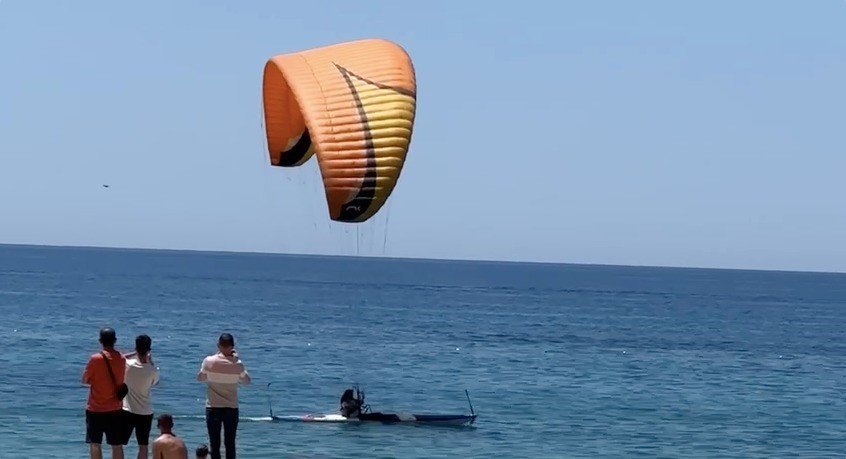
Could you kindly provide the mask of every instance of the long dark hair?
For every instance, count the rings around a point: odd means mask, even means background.
[[[345,390],[341,397],[340,402],[342,404],[346,402],[355,400],[354,392],[352,389],[348,389],[346,390]]]

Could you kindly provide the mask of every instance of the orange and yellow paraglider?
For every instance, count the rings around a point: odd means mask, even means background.
[[[408,152],[414,121],[416,105],[416,82],[412,60],[401,47],[389,41],[374,39],[350,42],[290,54],[278,55],[268,61],[264,69],[263,98],[267,143],[271,165],[286,167],[299,166],[316,154],[323,179],[330,219],[343,222],[362,222],[374,215],[386,201],[396,185]]]

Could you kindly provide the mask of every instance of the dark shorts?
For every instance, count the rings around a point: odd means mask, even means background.
[[[108,445],[122,445],[122,442],[125,430],[125,422],[121,410],[109,412],[96,412],[86,411],[86,443],[90,443],[101,444],[104,433]]]
[[[149,439],[153,417],[153,415],[144,415],[134,414],[127,411],[123,411],[122,415],[124,419],[125,430],[122,444],[127,445],[132,436],[133,430],[134,430],[137,443],[140,446],[144,446],[149,445]]]

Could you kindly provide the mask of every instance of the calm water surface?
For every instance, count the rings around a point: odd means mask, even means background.
[[[217,334],[232,331],[255,384],[242,390],[239,457],[606,457],[843,457],[846,452],[846,275],[828,274],[281,256],[0,246],[0,365],[0,458],[85,457],[83,410],[87,393],[79,381],[87,357],[97,350],[97,330],[105,325],[117,328],[120,349],[128,350],[136,334],[150,333],[163,381],[154,391],[154,408],[176,415],[176,431],[192,447],[207,441],[203,416],[204,387],[193,379],[203,357],[213,351]],[[480,419],[473,428],[364,425],[314,425],[266,422],[268,395],[278,415],[334,411],[341,392],[353,382],[364,386],[373,409],[421,412],[468,413],[463,391],[468,388]]]

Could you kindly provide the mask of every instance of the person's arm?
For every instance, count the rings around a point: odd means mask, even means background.
[[[92,367],[92,363],[93,359],[90,358],[87,363],[84,371],[82,377],[82,384],[86,385],[90,385],[91,381],[91,377],[93,373]]]
[[[249,385],[251,383],[251,379],[249,374],[244,364],[239,359],[239,363],[241,367],[242,371],[239,377],[240,382],[245,385]]]
[[[160,377],[159,369],[154,362],[152,358],[151,352],[148,356],[148,357],[150,364],[153,368],[154,373],[152,385],[153,386],[157,385],[159,383]]]
[[[155,459],[164,459],[164,453],[160,443],[157,438],[157,440],[153,442],[152,454],[152,458]]]
[[[200,381],[207,381],[208,377],[208,376],[205,369],[206,364],[206,360],[204,359],[202,364],[200,370],[197,375],[197,380]]]
[[[158,368],[155,368],[154,371],[154,375],[153,379],[152,386],[156,386],[159,383],[160,379],[160,374]]]

